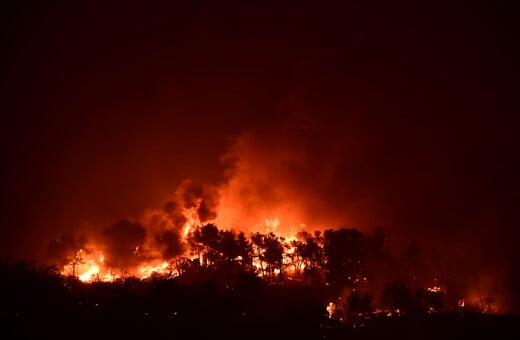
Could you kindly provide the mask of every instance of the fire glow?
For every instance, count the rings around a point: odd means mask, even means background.
[[[186,217],[185,223],[182,227],[181,240],[185,246],[184,251],[171,259],[149,259],[145,258],[137,265],[125,268],[114,267],[107,264],[104,256],[99,247],[90,244],[84,249],[79,250],[71,262],[63,266],[61,275],[75,277],[84,283],[103,282],[113,282],[132,277],[145,280],[155,277],[167,279],[181,276],[185,267],[194,263],[198,266],[211,266],[213,260],[209,258],[207,253],[193,245],[193,241],[196,237],[196,233],[202,230],[217,230],[212,223],[201,225],[192,208],[185,211]],[[296,282],[303,282],[306,269],[316,269],[320,260],[312,256],[318,256],[324,246],[322,237],[319,232],[312,236],[304,231],[293,233],[285,237],[276,235],[275,231],[282,221],[278,218],[273,219],[265,219],[263,226],[263,233],[252,233],[249,238],[251,255],[249,259],[251,270],[255,272],[258,277],[272,283],[279,283],[285,280],[290,280]],[[491,313],[496,311],[498,307],[496,301],[486,300],[482,294],[472,296],[458,296],[456,310],[477,310],[483,313]],[[368,312],[355,313],[358,318],[369,319],[382,315],[388,317],[398,317],[404,314],[399,308],[377,308]],[[350,320],[345,313],[345,305],[340,298],[337,302],[330,302],[325,306],[330,319],[334,319],[343,322]],[[431,297],[443,298],[447,292],[447,288],[437,279],[433,279],[433,285],[424,287],[424,292]],[[346,278],[352,287],[352,293],[356,293],[357,289],[363,290],[365,286],[370,285],[370,279],[363,275],[355,274]],[[263,246],[271,241],[279,251],[279,261],[268,259]],[[143,243],[135,246],[131,256],[136,257],[142,256],[145,251]],[[228,259],[245,264],[247,255],[240,255],[236,253]],[[427,305],[427,313],[438,313],[439,307],[435,305]],[[236,237],[236,233],[229,231],[220,231],[225,236],[227,232]],[[309,253],[313,247],[315,254]],[[227,257],[223,252],[219,257]],[[327,281],[321,284],[328,285]]]
[[[105,263],[103,253],[98,250],[101,248],[94,244],[88,244],[88,250],[80,249],[75,255],[72,261],[62,267],[61,274],[65,276],[73,276],[78,278],[82,282],[89,283],[97,281],[110,282],[127,277],[135,277],[141,279],[146,279],[154,275],[158,275],[164,277],[174,277],[180,275],[180,271],[174,260],[166,261],[158,259],[145,262],[134,268],[112,268]],[[284,240],[283,247],[284,247],[282,264],[288,272],[298,272],[304,269],[305,264],[301,263],[297,264],[292,264],[291,259],[295,251],[295,247],[294,242],[298,239],[294,232],[292,235],[280,238]],[[200,223],[193,209],[189,209],[184,211],[187,221],[182,230],[182,242],[188,244],[191,233],[198,227],[200,227]],[[258,271],[258,275],[262,276],[266,275],[265,265],[260,259],[259,255],[261,251],[258,246],[253,245],[253,252],[258,255],[252,261],[253,267]],[[264,227],[266,234],[274,233],[280,222],[278,218],[266,219]],[[202,257],[188,248],[179,258],[186,261],[202,261]],[[142,245],[136,245],[135,249],[132,256],[139,256]],[[270,274],[280,274],[280,269],[275,267]],[[237,260],[242,260],[241,256],[237,256]]]
[[[334,229],[321,225],[313,232],[298,216],[298,212],[291,208],[287,214],[282,207],[267,211],[265,207],[238,226],[228,205],[218,206],[219,193],[213,187],[196,185],[188,181],[183,183],[162,209],[147,209],[137,219],[116,221],[93,239],[65,237],[53,242],[50,249],[57,250],[58,262],[62,263],[60,270],[62,275],[76,278],[84,283],[111,282],[133,278],[144,280],[154,278],[173,279],[190,272],[217,271],[226,272],[226,287],[232,287],[232,274],[243,270],[270,284],[301,284],[325,287],[331,285],[350,288],[352,293],[369,289],[380,290],[379,281],[390,279],[376,276],[391,256],[386,247],[387,237],[385,232],[381,230],[366,234],[354,229]],[[489,298],[491,289],[461,291],[454,294],[455,301],[450,307],[437,303],[452,292],[446,287],[446,277],[436,279],[426,274],[420,285],[413,288],[423,290],[423,300],[431,300],[428,311],[474,309],[484,312],[498,311],[497,301]],[[339,304],[329,303],[326,307],[330,315],[341,315],[344,308]],[[407,263],[415,263],[416,251],[412,249],[400,268],[395,268],[390,271],[405,270]],[[394,315],[401,315],[403,310],[395,307],[379,308]],[[415,285],[415,269],[410,277]],[[217,225],[227,227],[231,229],[218,229]]]

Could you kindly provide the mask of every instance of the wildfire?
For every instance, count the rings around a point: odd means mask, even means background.
[[[159,274],[164,275],[168,274],[169,270],[168,272],[169,265],[167,262],[163,262],[158,265],[152,265],[142,266],[138,268],[139,277],[142,279],[146,279],[154,274]]]
[[[275,231],[280,224],[280,220],[278,218],[268,219],[269,218],[265,219],[265,227],[267,228],[266,231],[269,232],[275,232]]]
[[[80,263],[72,264],[64,266],[61,274],[67,276],[75,276],[83,282],[91,282],[95,281],[112,282],[123,277],[115,271],[104,264],[104,257],[101,253],[96,259],[96,255],[92,255],[92,257],[84,259]],[[127,272],[125,276],[134,276],[143,279],[150,278],[153,274],[168,275],[172,272],[169,264],[165,261],[158,263],[151,262],[140,266],[133,270],[126,269]],[[84,253],[81,250],[80,253]]]
[[[173,264],[163,260],[154,260],[144,261],[134,268],[112,268],[105,263],[105,257],[96,244],[88,244],[88,250],[80,249],[71,262],[63,267],[62,275],[75,277],[84,282],[91,282],[96,281],[111,282],[121,278],[132,276],[142,279],[146,279],[154,275],[169,276],[178,274],[178,268],[174,268]],[[296,231],[292,231],[285,237],[276,235],[274,239],[279,243],[281,259],[279,265],[274,268],[268,266],[262,259],[261,250],[258,245],[252,245],[256,256],[252,260],[252,264],[259,276],[272,275],[279,275],[282,270],[291,274],[297,273],[305,268],[305,264],[296,265],[293,260],[296,249],[295,243],[298,239]],[[194,206],[183,210],[183,214],[186,220],[182,228],[181,241],[186,245],[191,233],[201,224],[197,211],[201,203],[199,199]],[[274,231],[280,226],[281,220],[277,217],[265,218],[263,225],[266,235],[275,235]],[[141,257],[145,252],[144,245],[138,244],[133,248],[132,257]],[[199,254],[192,254],[188,248],[181,257],[191,260],[200,261]],[[237,259],[242,259],[241,255]]]
[[[325,236],[319,232],[311,234],[304,229],[299,232],[293,227],[283,224],[279,217],[271,215],[253,226],[261,232],[253,232],[248,235],[241,233],[243,243],[249,247],[247,252],[240,253],[239,239],[237,231],[230,230],[220,230],[214,225],[212,220],[202,223],[198,213],[202,203],[200,199],[195,203],[182,210],[181,223],[160,225],[149,234],[159,238],[155,240],[149,236],[136,243],[127,243],[124,249],[129,259],[121,261],[114,260],[114,255],[102,244],[87,243],[69,259],[69,263],[64,266],[61,273],[66,276],[73,276],[86,283],[98,281],[109,282],[130,277],[145,279],[157,276],[169,278],[181,275],[191,268],[209,267],[213,269],[222,264],[218,259],[238,263],[265,280],[271,284],[280,284],[289,280],[329,285],[325,281],[326,263],[324,259]],[[487,313],[496,311],[496,302],[479,291],[466,296],[458,296],[454,307],[463,310],[477,310]],[[443,310],[442,303],[437,303],[446,297],[447,290],[442,280],[433,279],[425,284],[422,289],[428,299],[433,299],[437,305],[427,305],[428,312],[432,313]],[[347,266],[352,266],[352,272],[348,272],[345,277],[350,284],[356,285],[353,292],[361,285],[369,287],[371,281],[366,272],[354,272],[362,267],[360,259],[347,259]],[[157,230],[173,230],[177,230],[173,240],[180,243],[174,253],[163,253],[163,247],[168,247],[171,240],[161,234],[152,234]],[[345,310],[342,301],[325,305],[331,319],[342,320]],[[152,225],[153,219],[158,218],[154,223],[164,221],[165,212],[146,215],[143,225]],[[401,310],[377,309],[371,315],[401,316]],[[201,232],[207,227],[208,235]],[[286,233],[280,233],[278,229],[284,229]],[[361,238],[362,242],[371,240]]]
[[[198,199],[193,207],[186,209],[183,210],[183,214],[187,220],[187,221],[182,229],[182,234],[184,238],[186,238],[196,225],[197,226],[201,224],[201,222],[197,212],[200,207],[201,201],[202,200]]]
[[[99,274],[100,270],[99,266],[92,261],[89,261],[89,268],[83,273],[78,276],[78,278],[82,281],[91,281],[93,277],[94,277]]]
[[[463,310],[469,310],[478,311],[485,314],[492,313],[496,313],[501,311],[500,301],[497,301],[490,292],[483,291],[473,290],[465,298],[458,300],[458,307]]]
[[[80,249],[76,254],[72,262],[68,265],[64,266],[61,274],[67,276],[76,276],[80,280],[84,282],[90,282],[94,280],[98,279],[101,272],[104,267],[104,258],[103,254],[97,254],[92,250],[87,251]]]
[[[80,249],[69,264],[65,265],[60,274],[67,276],[74,276],[84,282],[102,281],[111,282],[123,277],[134,276],[141,279],[145,279],[150,277],[155,274],[164,275],[172,275],[173,271],[170,265],[163,260],[147,261],[134,268],[111,268],[105,264],[105,255],[99,251],[100,248],[94,244],[88,244],[88,250]],[[182,228],[182,242],[186,243],[189,235],[195,227],[201,225],[197,210],[199,209],[201,202],[199,198],[194,205],[188,208],[183,209],[182,214],[185,218],[185,222]],[[139,258],[143,252],[143,245],[139,244],[134,247],[132,255]]]

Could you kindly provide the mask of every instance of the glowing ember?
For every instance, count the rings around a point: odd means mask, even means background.
[[[427,291],[435,293],[443,292],[443,289],[439,286],[435,286],[433,287],[429,287],[428,286]]]
[[[332,318],[335,312],[336,308],[335,304],[333,302],[329,302],[329,303],[326,308],[326,309],[328,313],[328,317],[331,318]]]

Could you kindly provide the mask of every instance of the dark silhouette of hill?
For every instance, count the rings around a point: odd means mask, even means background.
[[[517,325],[520,320],[519,316],[452,312],[432,313],[416,312],[394,317],[373,313],[351,315],[351,319],[347,324],[330,318],[324,306],[334,293],[331,287],[325,286],[319,288],[306,285],[271,285],[255,276],[243,273],[238,276],[236,286],[228,289],[213,275],[200,276],[202,280],[186,283],[177,278],[166,278],[157,276],[144,280],[130,278],[109,283],[103,282],[84,283],[73,277],[62,277],[53,267],[38,268],[35,263],[12,262],[5,260],[1,263],[0,276],[1,316],[4,325],[2,338],[139,338],[188,339],[208,338],[229,339],[462,339],[487,338],[513,339],[518,337]]]

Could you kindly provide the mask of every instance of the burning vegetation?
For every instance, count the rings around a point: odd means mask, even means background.
[[[482,275],[484,271],[469,266],[467,262],[433,250],[426,250],[414,242],[400,251],[390,241],[389,234],[382,227],[369,231],[340,227],[328,220],[322,224],[303,224],[310,210],[300,216],[303,205],[296,203],[281,204],[292,191],[264,189],[265,183],[244,175],[252,171],[250,161],[244,171],[238,164],[230,181],[223,188],[184,181],[161,209],[148,209],[138,216],[119,220],[100,228],[91,228],[87,233],[63,234],[47,243],[44,266],[5,262],[1,263],[0,271],[5,313],[16,334],[25,337],[41,336],[25,325],[38,322],[45,315],[47,335],[53,336],[52,324],[66,323],[73,333],[84,326],[86,320],[92,325],[110,324],[111,336],[162,336],[174,330],[197,338],[220,337],[243,339],[245,333],[254,330],[258,338],[273,338],[272,329],[283,329],[275,338],[380,338],[388,335],[385,330],[401,333],[393,325],[415,325],[417,337],[434,339],[449,332],[449,327],[456,326],[463,332],[467,323],[476,322],[471,326],[476,334],[495,334],[478,327],[495,327],[494,317],[506,311],[507,303],[497,288],[500,276]],[[99,326],[88,331],[88,338],[100,335]],[[425,327],[433,327],[427,335],[421,333]],[[58,308],[56,315],[47,313],[52,308]],[[506,319],[504,330],[512,323]],[[284,159],[292,153],[288,152],[280,156]]]
[[[175,198],[164,205],[163,209],[147,210],[139,220],[120,220],[109,226],[93,239],[63,235],[48,244],[48,258],[59,267],[60,274],[86,283],[107,282],[121,282],[131,279],[145,280],[153,278],[174,279],[186,282],[197,282],[213,276],[224,288],[235,289],[246,276],[269,285],[286,286],[303,286],[329,290],[324,303],[328,318],[342,322],[350,322],[361,317],[383,315],[390,317],[417,311],[436,313],[440,311],[466,311],[487,313],[502,312],[493,292],[473,289],[475,285],[462,285],[465,279],[453,263],[444,263],[434,256],[426,257],[414,242],[398,256],[391,254],[389,238],[383,228],[367,233],[351,228],[328,229],[311,232],[303,225],[289,233],[281,233],[277,229],[280,224],[280,218],[266,219],[261,231],[248,232],[232,229],[220,229],[214,222],[217,215],[214,201],[218,196],[212,188],[185,182],[177,192]]]
[[[497,319],[500,306],[497,299],[487,291],[461,285],[464,278],[454,270],[447,270],[445,276],[430,270],[431,262],[425,258],[417,245],[413,244],[398,257],[391,254],[388,235],[381,229],[366,233],[353,229],[342,228],[311,232],[303,230],[287,235],[279,234],[271,221],[265,222],[264,231],[248,232],[219,228],[210,221],[201,222],[197,212],[202,201],[196,200],[197,204],[186,207],[168,202],[162,211],[147,211],[140,221],[122,220],[107,227],[96,242],[83,237],[61,236],[49,243],[48,254],[55,257],[57,266],[44,267],[19,263],[2,262],[0,269],[2,292],[6,293],[4,310],[16,334],[31,337],[42,334],[53,335],[52,325],[61,322],[73,333],[87,321],[95,325],[107,324],[110,330],[101,334],[114,336],[161,336],[176,331],[196,337],[221,336],[239,339],[253,330],[259,338],[378,338],[392,334],[398,337],[405,328],[411,338],[419,337],[429,339],[450,334],[455,338],[466,338],[468,326],[476,334],[494,334],[496,326],[508,332],[516,319]],[[24,324],[40,322],[42,314],[47,322],[35,332]],[[100,334],[101,327],[88,328],[86,335],[91,338]]]
[[[283,327],[286,331],[280,338],[299,337],[323,338],[319,333],[332,334],[338,329],[357,331],[362,328],[378,329],[381,321],[411,320],[421,326],[414,317],[418,315],[429,319],[451,314],[489,316],[508,311],[500,272],[489,272],[463,257],[453,257],[451,253],[425,249],[414,242],[397,250],[386,230],[379,228],[369,231],[341,226],[357,224],[371,225],[367,206],[355,219],[351,211],[343,213],[343,201],[333,199],[338,172],[324,174],[322,167],[310,168],[306,159],[317,157],[279,137],[269,143],[259,143],[255,131],[241,136],[225,160],[229,162],[227,182],[219,187],[184,181],[170,198],[159,209],[148,209],[139,215],[120,220],[76,234],[62,234],[47,244],[44,263],[57,267],[43,267],[43,278],[30,268],[31,278],[43,287],[51,287],[63,305],[58,319],[80,327],[82,316],[87,315],[97,322],[112,321],[134,335],[127,326],[128,320],[136,320],[137,325],[147,325],[150,319],[164,328],[153,328],[163,334],[170,332],[171,325],[191,331],[203,324],[212,326],[200,337],[213,336],[213,329],[222,329],[221,336],[234,329],[236,338],[244,338],[240,330],[257,329],[259,324],[264,325],[260,338],[272,338],[269,328]],[[27,312],[24,292],[34,285],[18,277],[18,265],[7,262],[2,268],[7,284],[6,292],[14,290],[21,294],[7,297],[9,315],[15,320],[26,313],[38,320],[41,296],[33,295],[29,306],[37,306]],[[113,335],[120,337],[120,329],[115,325]],[[321,178],[320,185],[312,184],[313,178]],[[149,336],[149,328],[144,327],[142,335]],[[432,340],[438,333],[431,331]]]

